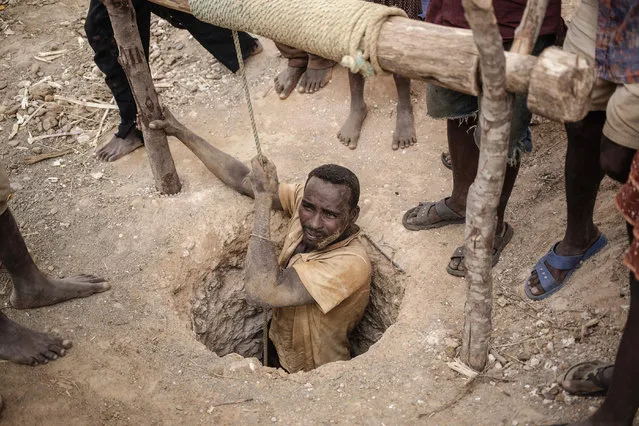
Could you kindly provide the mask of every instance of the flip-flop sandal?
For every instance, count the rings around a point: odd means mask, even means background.
[[[580,396],[601,396],[608,392],[608,385],[604,380],[603,376],[606,369],[615,367],[610,363],[605,363],[601,361],[589,361],[576,364],[570,367],[566,372],[560,384],[563,389],[568,393]]]
[[[492,266],[494,266],[498,263],[502,251],[511,240],[513,236],[514,232],[513,228],[506,222],[504,222],[504,227],[502,235],[496,235],[495,238],[494,245],[498,246],[497,248],[493,248],[492,262]],[[452,253],[451,260],[460,259],[459,265],[460,269],[454,269],[450,267],[450,261],[446,269],[449,274],[458,277],[465,277],[466,271],[464,264],[464,260],[465,256],[464,251],[464,246],[460,246]]]
[[[546,298],[558,291],[566,284],[573,273],[577,269],[588,259],[593,256],[606,246],[608,239],[602,234],[583,254],[570,256],[562,256],[557,254],[555,250],[559,242],[555,243],[552,247],[537,263],[534,268],[536,272],[544,293],[540,295],[534,295],[531,290],[530,285],[530,277],[525,281],[524,290],[527,297],[533,300],[541,300]],[[546,262],[555,269],[563,271],[568,271],[562,283],[557,283],[553,276],[546,265]]]
[[[450,170],[452,170],[452,163],[451,159],[450,154],[446,152],[442,152],[441,157],[441,161],[444,166],[445,167]]]
[[[451,197],[447,197],[436,202],[419,203],[419,205],[408,210],[403,216],[402,223],[406,229],[414,231],[433,229],[452,224],[460,224],[465,223],[465,216],[460,215],[449,208],[445,201]],[[440,220],[428,223],[428,214],[433,207]],[[410,223],[409,219],[415,219],[416,223]]]

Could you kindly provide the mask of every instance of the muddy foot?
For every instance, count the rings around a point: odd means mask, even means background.
[[[317,92],[327,84],[330,80],[332,76],[332,68],[320,69],[312,69],[308,68],[303,74],[299,83],[298,90],[301,93],[307,93],[311,94]]]
[[[143,143],[135,130],[131,130],[124,139],[119,137],[115,136],[104,146],[95,153],[96,158],[101,161],[110,162],[115,161],[124,156],[143,146]]]
[[[357,147],[363,123],[367,115],[367,108],[365,105],[363,110],[351,110],[351,111],[347,120],[338,133],[338,138],[343,144],[351,149],[356,149]]]
[[[282,71],[274,80],[274,86],[276,91],[279,95],[281,99],[286,99],[297,85],[297,84],[300,79],[306,68],[298,68],[289,66],[286,70]]]
[[[412,108],[404,109],[398,108],[395,131],[393,135],[392,148],[393,150],[409,148],[417,142],[416,134],[413,117]]]
[[[44,333],[37,332],[21,326],[7,318],[4,314],[0,313],[0,359],[2,359],[21,364],[34,365],[45,364],[50,360],[54,360],[61,356],[65,356],[65,351],[71,347],[71,342],[66,340],[58,339]]]
[[[62,302],[70,299],[87,297],[97,293],[101,293],[110,289],[110,285],[102,278],[91,275],[82,274],[65,278],[60,280],[50,279],[43,276],[36,278],[34,282],[14,282],[13,290],[10,299],[12,306],[18,309],[26,309],[47,306]]]

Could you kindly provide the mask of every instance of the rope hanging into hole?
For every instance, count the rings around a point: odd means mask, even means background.
[[[232,34],[235,48],[239,65],[239,69],[240,77],[244,91],[251,123],[258,160],[263,168],[265,164],[255,118],[251,100],[247,77],[246,78],[245,67],[237,30],[233,30]],[[263,365],[268,367],[268,309],[264,307],[263,332]]]
[[[377,58],[377,42],[382,25],[391,16],[407,16],[401,9],[359,0],[189,0],[189,5],[194,16],[201,20],[222,27],[255,33],[281,43],[298,48],[324,58],[339,62],[353,72],[358,72],[366,76],[386,74],[379,64]]]

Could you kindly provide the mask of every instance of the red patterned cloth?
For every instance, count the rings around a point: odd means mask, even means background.
[[[624,257],[623,264],[629,268],[635,275],[639,281],[639,230],[637,226],[639,222],[639,154],[635,154],[632,165],[628,182],[623,186],[615,198],[615,203],[628,223],[633,226],[633,233],[634,239]]]
[[[440,25],[461,28],[470,28],[464,16],[464,10],[462,4],[462,0],[430,0],[426,21],[432,23]],[[514,32],[521,20],[526,6],[526,0],[493,0],[493,6],[503,40],[507,41],[514,39]],[[549,0],[546,15],[540,31],[540,35],[556,34],[562,30],[563,26],[561,18],[561,0]]]

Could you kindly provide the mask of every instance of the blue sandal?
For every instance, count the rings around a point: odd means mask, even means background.
[[[554,244],[549,252],[544,255],[537,263],[534,268],[537,273],[538,278],[544,293],[540,295],[534,295],[531,290],[530,285],[530,276],[527,280],[524,287],[525,293],[528,298],[535,300],[542,300],[558,291],[569,279],[575,270],[579,268],[586,260],[593,256],[606,246],[608,240],[602,233],[599,238],[582,254],[570,256],[562,256],[557,254],[555,250],[559,242]],[[553,276],[546,265],[546,263],[555,269],[563,271],[568,271],[562,283],[558,283]]]

